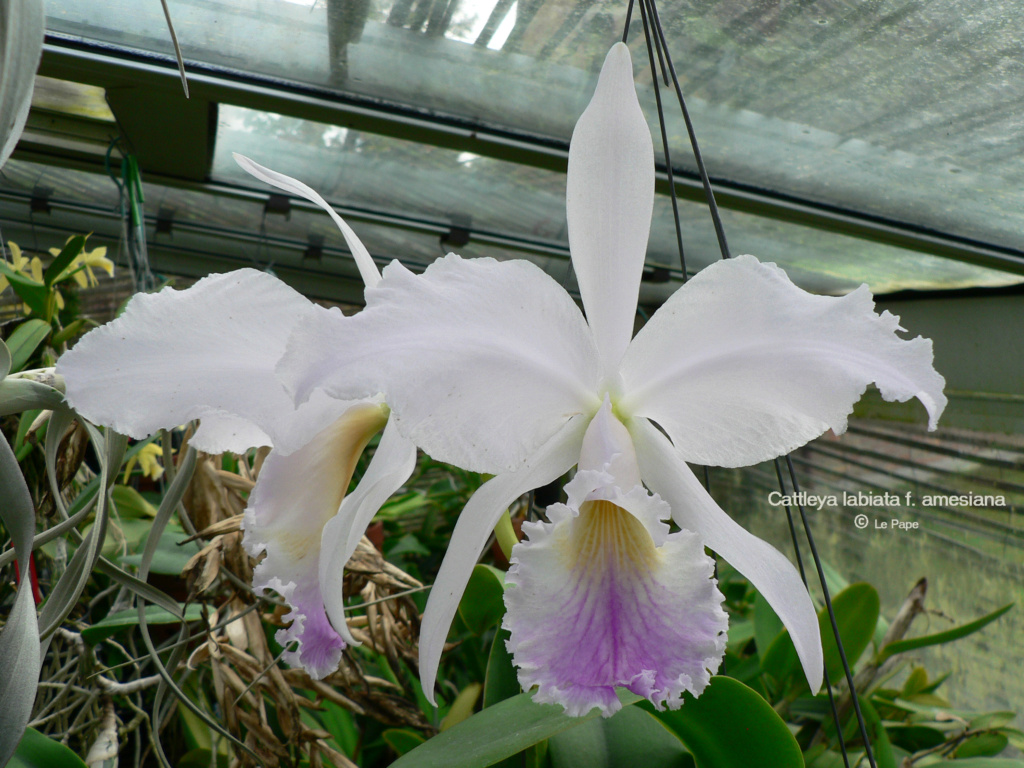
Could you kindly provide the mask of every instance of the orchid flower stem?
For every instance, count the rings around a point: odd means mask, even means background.
[[[519,542],[518,538],[513,527],[509,511],[505,510],[495,528],[495,533],[497,541],[506,559],[511,561],[512,551],[513,547]]]
[[[871,768],[877,768],[871,743],[868,737],[866,725],[860,706],[852,674],[841,639],[824,573],[805,512],[802,504],[797,506],[820,581],[827,610],[851,696],[866,754]],[[798,495],[800,491],[792,459],[787,455],[786,460],[794,493]],[[830,685],[826,676],[826,686]]]

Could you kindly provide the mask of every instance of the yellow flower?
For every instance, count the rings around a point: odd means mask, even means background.
[[[20,247],[15,243],[10,240],[7,244],[11,252],[11,260],[10,265],[16,272],[22,272],[29,260],[23,256]],[[9,282],[5,276],[0,275],[0,294],[7,289]]]
[[[161,464],[162,450],[160,446],[155,443],[149,443],[141,448],[137,454],[129,459],[127,463],[123,482],[127,483],[137,462],[140,466],[143,476],[157,480],[163,475],[164,469]]]
[[[43,274],[44,270],[41,260],[37,256],[30,259],[24,256],[20,248],[16,243],[9,241],[7,244],[11,251],[12,257],[10,266],[17,272],[41,285],[44,284]],[[64,301],[59,291],[54,290],[57,309],[64,309]],[[0,294],[8,287],[9,283],[6,277],[0,275]],[[23,313],[27,315],[31,313],[31,309],[27,304],[23,304]]]
[[[75,270],[71,275],[80,287],[84,288],[98,285],[98,280],[93,270],[94,268],[101,269],[112,277],[114,270],[114,264],[106,256],[107,250],[105,246],[101,246],[89,251],[84,251],[71,262],[70,268]],[[62,251],[58,248],[52,248],[48,250],[55,258]]]

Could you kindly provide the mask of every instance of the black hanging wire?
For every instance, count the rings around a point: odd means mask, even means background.
[[[675,187],[672,174],[672,166],[668,153],[667,133],[653,48],[657,47],[663,76],[667,67],[685,123],[715,229],[722,258],[731,258],[721,218],[692,123],[670,53],[654,0],[640,0],[640,10],[645,35],[666,159],[666,163],[681,259],[682,255],[681,229],[676,208]],[[840,636],[822,566],[803,506],[798,504],[798,510],[823,592],[833,632],[848,685],[866,755],[871,768],[877,768],[863,715],[859,703],[851,671]],[[849,768],[849,760],[827,668],[823,673],[845,767]],[[807,581],[790,508],[787,505],[787,515],[801,577],[806,586]],[[623,43],[627,41],[634,0],[629,0],[622,38]],[[786,460],[794,492],[799,495],[799,487],[792,461],[787,454]],[[777,459],[776,467],[781,489],[786,491]],[[705,485],[709,481],[705,467]],[[685,265],[682,273],[686,280]]]
[[[824,599],[846,679],[857,720],[860,733],[871,768],[877,768],[871,744],[868,737],[866,725],[861,709],[851,669],[848,662],[840,635],[830,596],[822,566],[803,506],[799,504],[797,506],[823,591]],[[794,493],[799,498],[800,491],[792,459],[787,454],[786,461]],[[836,723],[837,732],[841,733],[842,728],[837,718]],[[831,689],[829,693],[831,699]]]
[[[687,130],[695,160],[705,193],[706,201],[709,207],[722,258],[729,258],[730,254],[721,218],[699,146],[673,62],[669,53],[665,36],[654,0],[641,0],[641,11],[645,4],[650,11],[651,27],[664,51],[667,66],[677,97]],[[658,117],[663,121],[663,114]]]
[[[850,764],[835,698],[827,668],[823,668],[824,680],[834,723],[835,723],[840,750],[845,768],[850,768]],[[790,505],[786,503],[785,507],[790,534],[801,578],[806,588],[808,584]],[[781,469],[780,460],[776,457],[774,464],[781,492],[784,497],[788,496]],[[802,506],[800,512],[803,517]]]
[[[687,274],[674,178],[663,108],[660,91],[658,73],[655,64],[655,54],[651,39],[658,40],[651,33],[649,27],[648,14],[645,1],[641,0],[640,8],[649,60],[663,146],[663,150],[670,194],[683,282],[687,281]],[[659,60],[661,58],[661,49],[658,45]],[[662,70],[664,73],[664,60],[662,60]]]

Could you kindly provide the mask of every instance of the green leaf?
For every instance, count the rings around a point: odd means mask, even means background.
[[[654,713],[657,718],[676,734],[694,757],[699,768],[803,768],[803,757],[799,746],[786,724],[765,700],[752,689],[731,678],[716,675],[699,698],[685,697],[685,702],[680,709]]]
[[[76,336],[86,324],[85,318],[79,318],[70,322],[62,329],[55,334],[51,340],[51,345],[55,348],[59,348],[61,344]]]
[[[134,489],[128,486],[120,485],[115,485],[110,493],[118,514],[121,518],[151,519],[156,518],[157,509],[151,504]]]
[[[872,749],[878,768],[897,768],[897,762],[889,739],[880,717],[871,703],[864,697],[858,695],[859,704],[865,722],[866,730],[871,741]],[[859,730],[853,730],[849,726],[856,728],[856,718],[852,716],[846,730],[852,732],[855,739],[859,734]]]
[[[316,717],[324,729],[329,733],[342,752],[350,755],[356,750],[360,738],[360,734],[356,727],[351,713],[333,702],[324,700],[320,704],[320,710],[316,713]]]
[[[1008,745],[1009,741],[1006,735],[999,733],[992,732],[980,734],[965,741],[956,749],[955,758],[982,757],[991,757],[999,755]]]
[[[981,757],[973,757],[969,758],[959,759],[945,763],[951,768],[1024,768],[1024,760],[1015,758]]]
[[[403,536],[392,546],[388,549],[387,556],[392,557],[404,554],[413,554],[423,556],[428,556],[431,554],[430,550],[423,545],[413,533],[408,533]]]
[[[138,611],[133,608],[113,614],[82,630],[81,635],[85,642],[94,645],[105,639],[121,632],[138,626],[139,622]],[[148,605],[145,609],[147,624],[179,624],[182,613],[187,621],[196,621],[202,619],[202,610],[200,605],[196,604],[183,605],[179,603],[179,610],[177,614],[173,614],[156,605]]]
[[[392,497],[388,502],[383,505],[376,515],[375,519],[393,519],[426,506],[429,503],[427,495],[418,491],[414,491],[403,495]]]
[[[483,708],[489,707],[505,699],[518,695],[521,691],[511,654],[507,650],[506,642],[510,639],[510,634],[507,630],[499,628],[495,635],[489,654],[485,676],[483,699]]]
[[[103,557],[115,558],[125,552],[137,549],[146,538],[151,528],[151,521],[130,518],[119,521],[111,518],[107,522],[106,533],[101,552]],[[82,534],[87,537],[92,528],[92,523],[82,528]]]
[[[945,742],[947,736],[941,731],[921,724],[893,724],[888,727],[887,731],[892,744],[911,752],[915,752],[935,747]]]
[[[869,583],[854,583],[832,598],[832,605],[840,635],[849,665],[853,667],[870,643],[878,620],[880,605],[878,593]],[[762,658],[762,669],[781,684],[800,673],[800,664],[788,631],[784,631],[770,646]],[[827,610],[823,608],[818,615],[825,665],[832,680],[839,680],[843,675],[843,667]]]
[[[921,648],[945,643],[960,639],[980,630],[1000,617],[1013,607],[1015,603],[1010,603],[972,622],[941,632],[910,639],[897,641],[888,644],[880,651],[876,660],[880,663],[896,654]]]
[[[634,768],[642,758],[643,768],[694,768],[695,762],[677,736],[654,716],[638,707],[626,707],[610,718],[596,718],[577,727],[552,736],[549,741],[549,752],[553,768]]]
[[[61,251],[44,271],[43,279],[46,286],[50,287],[55,283],[70,276],[63,274],[75,258],[81,253],[84,248],[86,240],[85,236],[78,235],[69,239]]]
[[[753,622],[747,619],[740,618],[738,619],[730,619],[728,628],[727,643],[729,650],[738,653],[751,639],[755,637],[755,628]]]
[[[840,754],[827,749],[826,745],[820,744],[806,752],[804,757],[806,768],[845,768],[845,764]]]
[[[48,314],[47,310],[50,291],[46,286],[30,278],[15,270],[5,261],[0,258],[0,275],[6,277],[11,287],[19,298],[25,303],[36,316],[45,320]]]
[[[846,588],[833,599],[833,608],[848,663],[852,669],[871,642],[879,616],[880,608],[879,594],[874,587],[866,583],[855,583]],[[839,680],[843,674],[842,661],[827,612],[823,611],[819,616],[819,622],[824,624],[822,635],[825,666],[833,680]]]
[[[32,728],[27,728],[7,768],[85,768],[85,763],[76,754],[63,744],[46,736]]]
[[[1011,711],[995,711],[987,713],[981,714],[976,717],[971,719],[968,726],[970,730],[1003,728],[1016,719],[1016,713]]]
[[[469,684],[457,695],[450,708],[448,713],[442,720],[439,727],[439,731],[443,732],[466,720],[471,716],[482,691],[482,684],[474,682]]]
[[[198,543],[178,544],[187,537],[180,524],[176,520],[169,522],[161,533],[153,551],[148,572],[174,576],[180,575],[186,564],[200,549]],[[119,562],[123,565],[133,565],[140,566],[143,560],[143,552],[120,557]]]
[[[0,434],[0,519],[11,538],[22,575],[15,600],[0,634],[0,766],[4,765],[15,751],[28,722],[37,689],[41,656],[39,628],[30,582],[27,576],[35,529],[35,514],[30,494],[15,457],[4,437]]]
[[[38,409],[33,409],[22,412],[19,420],[19,424],[14,443],[12,447],[16,454],[20,456],[20,451],[24,448],[29,428],[42,411]]]
[[[411,751],[425,742],[424,737],[418,732],[411,729],[404,729],[393,728],[383,731],[382,738],[397,755],[401,756]]]
[[[755,643],[759,654],[764,655],[773,642],[784,630],[784,626],[782,622],[762,595],[758,592],[754,601],[753,618]]]
[[[484,709],[458,725],[430,739],[392,764],[392,768],[483,768],[510,756],[515,755],[535,744],[600,716],[596,708],[590,714],[577,718],[567,716],[560,706],[536,704],[529,693],[523,693]],[[618,695],[623,705],[632,705],[642,698],[620,688]]]
[[[11,372],[12,364],[12,356],[8,347],[4,341],[0,339],[0,381]]]
[[[64,401],[61,393],[51,387],[36,381],[20,378],[7,378],[0,381],[0,416],[23,412],[31,409],[52,409],[60,407]]]
[[[24,322],[16,328],[6,342],[11,354],[11,363],[10,372],[20,371],[26,364],[40,344],[45,340],[52,330],[50,324],[41,319],[33,318]]]
[[[505,612],[504,597],[504,572],[492,566],[484,564],[476,564],[458,608],[459,614],[470,631],[478,636],[500,621]]]

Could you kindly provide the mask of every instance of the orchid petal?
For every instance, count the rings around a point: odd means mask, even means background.
[[[724,655],[728,617],[720,605],[724,599],[713,578],[714,561],[705,554],[700,536],[690,531],[670,532],[657,518],[668,515],[667,504],[638,487],[612,500],[587,501],[578,509],[559,504],[548,508],[552,523],[526,523],[522,528],[529,539],[515,546],[507,579],[505,628],[512,634],[508,645],[525,691],[536,685],[535,702],[561,704],[570,716],[581,716],[597,706],[606,718],[622,707],[613,688],[621,685],[650,700],[659,709],[680,707],[684,691],[700,696]],[[646,528],[656,524],[663,528],[658,545]]]
[[[433,691],[438,666],[449,629],[474,566],[501,515],[516,498],[528,491],[547,484],[563,474],[576,463],[587,421],[582,415],[571,419],[517,470],[494,477],[479,488],[470,499],[457,521],[445,556],[429,597],[422,621],[419,645],[419,666],[423,691],[432,704],[436,703]]]
[[[436,459],[475,471],[496,474],[518,466],[575,414],[594,411],[601,404],[596,395],[599,368],[592,335],[577,307],[557,283],[532,263],[522,261],[466,260],[451,253],[417,276],[395,261],[386,268],[380,285],[367,290],[367,308],[351,318],[327,310],[312,314],[296,330],[277,372],[300,403],[318,386],[335,397],[348,398],[384,391],[400,432]]]
[[[641,473],[648,488],[666,500],[671,507],[673,520],[683,529],[696,532],[708,547],[724,558],[758,590],[789,630],[812,692],[820,690],[823,674],[823,656],[817,616],[807,589],[791,562],[771,545],[746,531],[719,508],[663,434],[645,419],[635,419],[629,426],[637,452]]]
[[[592,100],[577,123],[570,144],[566,195],[568,230],[571,253],[587,318],[596,338],[605,374],[612,374],[632,336],[635,313],[652,216],[654,192],[654,160],[651,135],[636,97],[629,49],[619,42],[608,52]]]
[[[325,526],[339,511],[357,461],[370,438],[386,424],[387,408],[377,403],[368,402],[354,405],[300,449],[286,456],[275,450],[270,453],[263,465],[244,516],[244,547],[254,557],[266,555],[253,571],[254,589],[273,589],[287,601],[292,610],[284,617],[292,625],[278,632],[277,639],[282,646],[297,641],[299,649],[286,652],[285,660],[302,665],[316,680],[336,670],[349,632],[343,622],[333,627],[328,620],[319,578],[321,537]]]
[[[383,503],[408,480],[416,466],[416,445],[399,436],[393,420],[389,420],[367,469],[356,488],[345,498],[337,515],[325,524],[321,539],[321,557],[319,567],[320,586],[328,616],[350,644],[356,644],[347,633],[343,589],[344,567],[355,551],[365,530]]]
[[[639,485],[641,481],[634,448],[628,431],[613,413],[610,397],[606,395],[602,405],[589,424],[583,440],[578,466],[580,473],[591,470],[606,471],[614,477],[616,485],[621,488],[629,488]],[[570,482],[566,488],[567,492],[574,484]]]
[[[57,373],[65,378],[68,403],[88,419],[138,439],[199,417],[203,421],[192,442],[198,449],[213,453],[228,451],[241,452],[258,445],[272,445],[284,452],[295,450],[349,406],[318,393],[299,412],[273,373],[295,322],[316,306],[276,278],[256,270],[247,269],[209,276],[183,291],[166,288],[157,294],[137,294],[119,318],[87,334],[57,362]]]
[[[238,153],[232,153],[236,163],[245,171],[264,182],[290,193],[304,198],[315,204],[328,213],[342,234],[351,252],[364,283],[369,288],[380,282],[381,275],[369,252],[352,229],[319,194],[303,182],[265,167]]]
[[[932,341],[923,338],[904,340],[897,336],[898,318],[887,312],[876,314],[866,285],[841,298],[810,295],[795,286],[775,264],[762,264],[749,255],[712,264],[679,289],[656,313],[636,337],[621,362],[625,396],[619,402],[622,412],[651,419],[666,431],[682,457],[695,463],[733,467],[757,463],[789,452],[830,429],[838,434],[846,430],[847,417],[869,383],[875,382],[885,399],[904,401],[916,396],[926,406],[932,430],[946,404],[943,378],[932,368]]]

